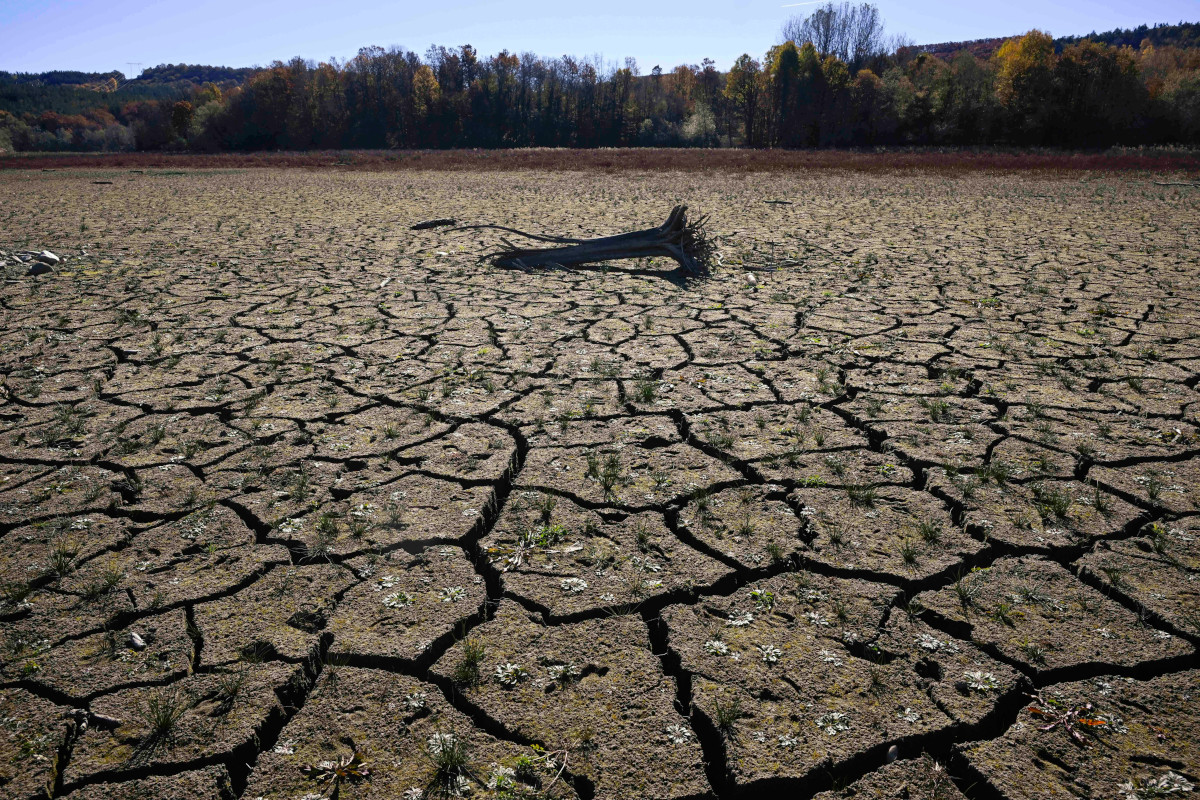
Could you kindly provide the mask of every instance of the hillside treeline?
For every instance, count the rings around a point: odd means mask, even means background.
[[[1059,48],[1048,34],[1035,31],[1006,42],[986,60],[964,50],[943,59],[908,48],[846,56],[822,51],[809,40],[775,45],[761,60],[745,54],[724,74],[708,62],[641,74],[635,62],[607,67],[595,61],[508,53],[480,57],[471,46],[431,48],[423,57],[402,49],[365,48],[346,62],[318,63],[297,59],[257,71],[236,87],[206,83],[185,93],[65,113],[49,110],[0,111],[0,150],[192,149],[197,151],[364,148],[687,146],[817,147],[916,144],[1096,147],[1158,143],[1200,144],[1200,48],[1154,45],[1148,39],[1135,48],[1085,40]]]

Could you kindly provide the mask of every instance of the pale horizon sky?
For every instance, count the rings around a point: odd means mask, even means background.
[[[612,64],[633,56],[644,74],[657,64],[668,70],[680,63],[698,64],[707,57],[726,70],[742,52],[758,58],[779,39],[780,28],[790,16],[810,13],[818,4],[692,0],[685,5],[629,0],[608,0],[598,6],[540,0],[441,0],[331,4],[315,0],[211,1],[188,3],[129,0],[5,0],[0,5],[0,32],[5,33],[0,71],[39,72],[57,69],[136,74],[138,69],[170,62],[238,67],[261,65],[298,56],[319,61],[350,58],[365,45],[400,46],[423,55],[430,45],[473,45],[482,57],[505,50],[551,56],[601,57]],[[1147,0],[1142,3],[1020,0],[982,5],[930,0],[878,0],[889,34],[904,34],[919,44],[1016,35],[1037,27],[1059,37],[1163,22],[1200,21],[1200,0]]]

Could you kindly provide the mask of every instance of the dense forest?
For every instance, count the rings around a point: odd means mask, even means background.
[[[829,4],[784,26],[783,40],[759,59],[745,53],[727,72],[719,72],[711,61],[642,73],[634,60],[611,66],[596,60],[509,53],[481,56],[471,47],[432,47],[422,56],[403,49],[364,48],[350,60],[316,63],[298,58],[257,70],[162,64],[127,82],[122,75],[58,72],[36,76],[0,74],[0,150],[275,150],[387,148],[682,146],[829,147],[896,145],[995,145],[1089,147],[1147,144],[1200,144],[1200,24],[1164,25],[1057,39],[1037,30],[987,47],[916,46],[886,38],[874,5]]]

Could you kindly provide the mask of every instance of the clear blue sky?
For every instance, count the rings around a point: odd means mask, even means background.
[[[786,0],[739,2],[732,0],[592,0],[586,3],[575,0],[401,0],[397,2],[305,0],[215,0],[192,2],[125,0],[0,0],[0,71],[38,71],[65,69],[130,72],[127,62],[253,66],[298,56],[319,60],[351,57],[362,45],[402,46],[422,54],[432,44],[472,44],[483,56],[503,49],[547,55],[603,56],[607,62],[635,57],[644,73],[659,63],[664,69],[710,57],[724,70],[744,51],[759,57],[776,41],[782,24],[789,16],[810,11],[814,5],[784,7]],[[1057,35],[1079,34],[1147,23],[1200,20],[1200,0],[998,0],[983,3],[924,0],[877,0],[890,32],[908,34],[917,44],[1018,34],[1037,27]]]

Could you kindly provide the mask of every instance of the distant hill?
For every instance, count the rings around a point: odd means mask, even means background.
[[[76,71],[53,71],[41,73],[13,73],[0,71],[0,85],[51,87],[74,87],[99,91],[114,91],[116,87],[134,84],[141,86],[183,84],[198,86],[208,81],[222,85],[240,85],[257,70],[251,67],[239,68],[220,66],[177,64],[161,64],[144,70],[137,77],[129,78],[119,71],[104,73],[92,73]]]
[[[36,85],[41,86],[66,86],[101,85],[112,79],[121,82],[125,77],[119,70],[106,73],[93,73],[74,71],[54,71],[42,73],[13,73],[0,71],[0,84]]]
[[[1138,48],[1143,40],[1149,40],[1154,47],[1173,46],[1183,48],[1200,46],[1200,22],[1187,23],[1183,22],[1174,25],[1162,23],[1153,26],[1143,25],[1130,29],[1116,29],[1100,33],[1093,32],[1082,36],[1066,36],[1055,39],[1056,50],[1060,51],[1065,47],[1087,39],[1115,46],[1126,46]],[[1009,36],[973,40],[919,45],[911,49],[917,53],[925,53],[947,60],[957,53],[964,50],[981,59],[990,58]]]
[[[1099,34],[1094,32],[1084,36],[1071,36],[1055,39],[1056,47],[1060,48],[1087,39],[1108,44],[1112,46],[1126,46],[1138,48],[1143,40],[1149,40],[1154,47],[1174,46],[1181,48],[1200,47],[1200,22],[1187,23],[1183,22],[1175,25],[1161,23],[1153,26],[1141,25],[1132,29],[1116,29]]]
[[[53,111],[60,114],[79,114],[99,106],[115,113],[126,103],[142,101],[186,99],[194,88],[206,82],[213,82],[224,88],[242,84],[257,69],[183,64],[166,64],[146,69],[134,79],[127,79],[122,72],[92,73],[73,71],[55,71],[40,73],[12,73],[0,71],[0,110],[17,115]]]
[[[258,69],[250,67],[236,68],[220,66],[192,65],[182,64],[163,64],[143,70],[136,78],[137,82],[162,83],[177,83],[184,82],[198,85],[208,82],[220,84],[232,83],[241,84]]]

